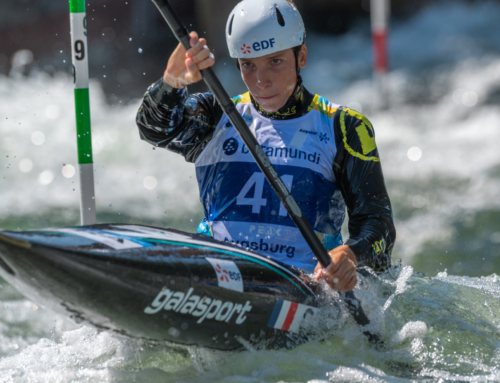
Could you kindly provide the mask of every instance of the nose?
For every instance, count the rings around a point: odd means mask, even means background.
[[[264,89],[268,88],[271,84],[271,82],[268,76],[266,76],[265,71],[261,69],[257,69],[256,74],[256,85],[258,88],[263,90]]]

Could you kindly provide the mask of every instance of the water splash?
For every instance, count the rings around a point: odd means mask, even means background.
[[[383,307],[384,311],[388,309],[392,302],[394,298],[398,295],[403,293],[406,289],[406,285],[407,281],[413,273],[413,269],[411,266],[407,266],[403,268],[403,269],[400,273],[397,279],[394,283],[396,286],[396,290],[387,300]]]
[[[189,350],[118,338],[67,322],[19,296],[2,281],[0,286],[0,382],[30,381],[149,382],[322,382],[499,381],[500,347],[500,278],[498,274],[498,221],[500,178],[498,152],[500,113],[498,109],[500,72],[498,21],[500,5],[488,2],[469,5],[456,3],[433,6],[412,20],[392,27],[390,47],[393,67],[389,80],[394,106],[388,113],[372,107],[370,36],[355,32],[338,38],[312,36],[308,42],[311,61],[302,73],[308,89],[339,103],[360,106],[374,124],[387,183],[395,211],[399,237],[394,254],[403,257],[408,265],[396,275],[362,276],[356,293],[373,324],[372,330],[380,333],[387,345],[383,351],[372,348],[343,306],[331,307],[331,315],[324,319],[328,331],[317,339],[289,350],[260,350],[255,352],[221,353],[200,349]],[[74,179],[61,176],[61,163],[75,163],[74,127],[72,78],[64,75],[49,76],[36,72],[29,78],[10,79],[0,76],[0,97],[2,101],[0,147],[9,157],[0,156],[0,216],[46,217],[52,213],[76,221],[67,208],[78,205]],[[97,83],[92,82],[91,92],[98,209],[116,210],[134,217],[135,221],[143,217],[161,220],[165,214],[188,215],[197,209],[197,187],[192,166],[179,157],[139,142],[134,122],[138,101],[122,107],[108,107]],[[47,169],[55,176],[48,185],[37,184],[38,176]],[[144,187],[144,178],[150,176],[159,181],[153,193]],[[30,135],[36,131],[44,133],[43,145],[33,145]],[[408,150],[418,146],[422,154],[417,162],[408,158]],[[466,249],[460,261],[451,247]],[[478,214],[485,212],[485,225],[478,225]],[[434,279],[418,272],[426,269],[433,275],[441,271]],[[433,243],[447,243],[449,248],[434,249]],[[459,276],[459,272],[490,276],[475,277]]]

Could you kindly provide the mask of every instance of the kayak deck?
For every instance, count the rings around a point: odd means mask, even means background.
[[[139,225],[115,224],[100,224],[83,227],[73,227],[17,232],[0,230],[0,275],[32,301],[69,316],[75,320],[131,337],[227,350],[242,348],[242,341],[263,347],[275,347],[284,338],[307,338],[308,326],[318,313],[317,284],[302,272],[250,250],[215,240],[203,235]]]

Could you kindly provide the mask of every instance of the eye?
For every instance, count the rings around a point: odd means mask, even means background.
[[[240,64],[242,65],[241,66],[245,68],[250,68],[252,64],[249,62],[244,62]]]
[[[281,59],[273,59],[272,62],[273,64],[277,65],[281,63]]]

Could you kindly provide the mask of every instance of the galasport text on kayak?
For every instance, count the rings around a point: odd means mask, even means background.
[[[244,305],[227,301],[224,302],[217,299],[212,299],[206,296],[201,297],[198,295],[192,294],[195,289],[191,288],[186,293],[178,291],[174,291],[167,288],[163,288],[156,297],[151,304],[144,309],[144,313],[149,314],[153,314],[157,313],[161,310],[178,312],[182,314],[188,314],[199,318],[197,321],[198,325],[206,319],[213,319],[217,321],[222,321],[229,322],[234,315],[238,314],[234,322],[239,325],[245,322],[247,318],[245,314],[251,311],[252,307],[249,300]]]

